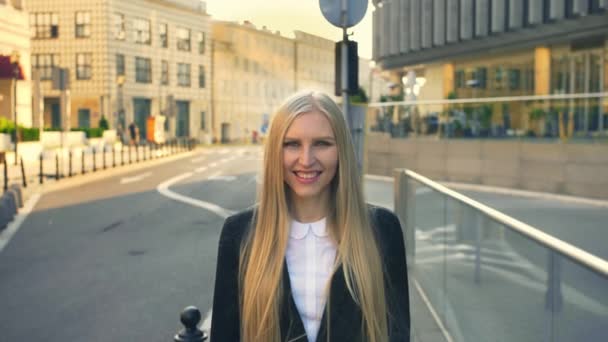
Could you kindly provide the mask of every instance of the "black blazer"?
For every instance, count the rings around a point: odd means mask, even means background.
[[[240,342],[240,327],[238,277],[240,245],[245,232],[251,225],[253,208],[227,218],[222,229],[219,243],[211,328],[211,342]],[[386,209],[369,205],[370,214],[376,236],[378,240],[385,269],[385,278],[388,309],[389,342],[410,341],[410,323],[407,269],[403,234],[397,217]],[[348,292],[341,267],[331,277],[330,295],[331,301],[329,316],[331,331],[330,341],[365,341],[360,328],[363,314]],[[281,308],[280,323],[281,341],[308,342],[303,324],[291,293],[291,289],[286,262],[283,267],[282,284],[285,296]],[[318,342],[327,341],[327,326],[325,309],[317,338]]]

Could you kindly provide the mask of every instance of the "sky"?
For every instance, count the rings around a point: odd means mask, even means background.
[[[214,19],[236,21],[241,23],[245,20],[249,20],[259,28],[266,26],[273,31],[278,30],[284,36],[293,38],[293,31],[298,30],[310,33],[336,41],[342,39],[342,29],[332,25],[323,17],[319,5],[319,0],[206,0],[207,6],[207,11]],[[373,6],[369,0],[367,11],[363,20],[347,32],[355,34],[348,39],[358,41],[358,52],[360,57],[371,58],[372,16]]]

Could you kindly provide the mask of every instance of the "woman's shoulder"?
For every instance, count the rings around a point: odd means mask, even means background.
[[[371,222],[376,232],[382,236],[392,236],[396,234],[402,234],[401,226],[398,218],[396,214],[390,210],[386,208],[368,203],[367,206]]]
[[[228,241],[240,242],[243,236],[247,230],[250,226],[255,212],[256,207],[251,207],[244,210],[238,212],[229,216],[225,219],[223,227],[220,236],[220,242],[230,242]]]

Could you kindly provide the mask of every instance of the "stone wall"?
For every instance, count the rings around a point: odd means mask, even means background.
[[[366,138],[366,173],[391,177],[393,168],[407,168],[437,181],[460,182],[595,198],[608,199],[608,144],[554,143],[519,141],[479,140],[438,140],[434,138],[391,139],[386,133],[370,133]]]

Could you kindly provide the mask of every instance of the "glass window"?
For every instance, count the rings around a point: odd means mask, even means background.
[[[182,63],[178,63],[177,77],[178,81],[178,86],[188,87],[191,85],[191,81],[190,64]]]
[[[465,75],[464,70],[458,70],[455,72],[455,76],[454,80],[455,84],[455,88],[464,88],[465,84],[464,77],[465,79]]]
[[[32,54],[32,68],[38,70],[40,74],[40,80],[50,80],[52,77],[52,71],[54,67],[58,65],[58,55],[54,54]]]
[[[54,13],[31,13],[30,16],[30,20],[31,34],[33,38],[38,39],[57,38],[59,29],[58,26],[58,14]]]
[[[168,61],[164,60],[162,60],[161,63],[161,84],[164,85],[168,85],[169,83],[169,68]]]
[[[478,84],[478,88],[484,89],[486,88],[487,80],[487,68],[483,67],[478,67],[475,74],[475,79],[477,80]]]
[[[86,80],[91,79],[92,75],[92,69],[91,65],[92,55],[91,53],[77,53],[76,56],[76,79],[81,80]]]
[[[125,56],[122,54],[117,54],[116,57],[116,72],[117,76],[124,76],[125,74]]]
[[[159,25],[159,33],[160,43],[161,47],[166,48],[168,47],[168,25],[164,23]]]
[[[76,12],[75,21],[75,37],[79,38],[83,38],[90,37],[91,31],[91,21],[90,12]]]
[[[206,37],[205,32],[198,32],[197,34],[197,38],[198,50],[199,54],[204,54],[205,52],[205,43]]]
[[[521,74],[519,69],[509,69],[508,72],[508,77],[509,89],[512,90],[519,90],[520,88],[520,78],[521,78],[520,74]]]
[[[151,45],[151,28],[149,20],[139,18],[135,18],[133,22],[134,26],[135,42],[139,44],[146,44]]]
[[[112,35],[114,39],[119,40],[124,40],[126,36],[124,15],[119,13],[114,13],[112,16]]]
[[[201,127],[200,125],[201,130],[206,130],[206,113],[207,112],[203,111],[201,113]]]
[[[177,49],[181,51],[189,51],[191,50],[190,35],[190,30],[188,29],[182,28],[178,28],[177,31]]]
[[[152,83],[151,70],[151,59],[149,58],[135,57],[136,79],[136,83]]]
[[[204,66],[200,65],[199,66],[199,88],[205,88],[205,71]]]

